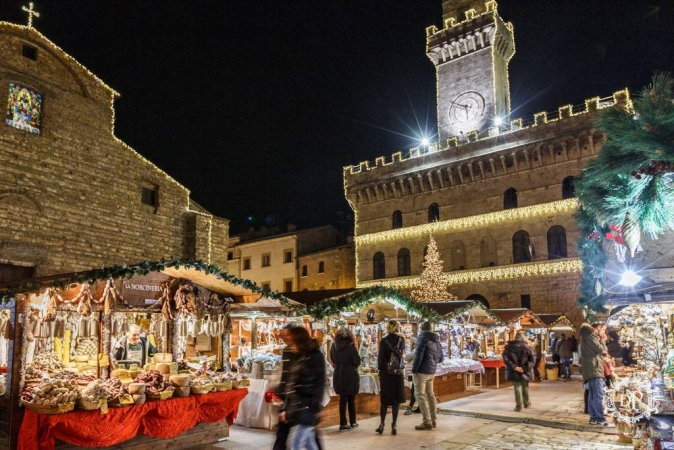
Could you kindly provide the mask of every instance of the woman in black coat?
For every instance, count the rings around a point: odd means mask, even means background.
[[[388,373],[387,366],[393,352],[395,351],[402,360],[405,348],[405,340],[398,334],[400,331],[400,326],[398,322],[394,320],[390,320],[387,324],[387,336],[383,338],[379,345],[378,364],[378,368],[380,380],[380,416],[381,422],[376,431],[380,436],[383,432],[388,405],[392,408],[392,435],[397,435],[396,425],[400,404],[405,402],[404,387],[404,375],[393,375]]]
[[[355,397],[359,391],[359,387],[360,377],[357,370],[361,362],[359,355],[354,342],[355,340],[353,335],[347,328],[342,328],[336,334],[335,341],[331,348],[330,354],[332,362],[335,366],[333,378],[333,386],[335,391],[340,397],[339,413],[340,415],[340,430],[346,430],[357,427],[355,405]],[[346,410],[348,404],[349,422],[346,419]]]

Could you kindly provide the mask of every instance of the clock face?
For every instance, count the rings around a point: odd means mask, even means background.
[[[480,118],[484,114],[485,104],[484,99],[478,92],[469,91],[461,94],[455,99],[449,109],[449,118],[451,123],[466,123],[473,122]]]

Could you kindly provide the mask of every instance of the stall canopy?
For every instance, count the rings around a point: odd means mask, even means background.
[[[536,314],[540,319],[546,326],[548,330],[555,331],[575,331],[575,328],[569,319],[565,315],[558,313],[554,314]]]
[[[481,302],[476,300],[453,300],[444,302],[425,302],[424,304],[438,314],[443,322],[459,322],[463,324],[472,324],[482,326],[500,326],[505,323]]]
[[[518,323],[523,328],[547,328],[547,325],[534,313],[531,310],[523,308],[512,308],[510,309],[491,309],[492,313],[499,317],[507,326],[512,326]]]

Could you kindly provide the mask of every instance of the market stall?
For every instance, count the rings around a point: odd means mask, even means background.
[[[112,267],[86,273],[31,280],[3,288],[5,299],[11,298],[19,312],[16,330],[17,345],[13,347],[9,437],[9,447],[32,448],[36,439],[42,448],[53,448],[55,438],[77,446],[86,441],[88,445],[106,446],[124,442],[125,447],[148,444],[148,439],[171,437],[177,446],[182,439],[207,443],[228,436],[228,427],[237,415],[239,402],[247,395],[248,374],[227,372],[227,342],[231,329],[230,306],[259,296],[260,288],[197,261],[165,261],[134,266]],[[105,425],[106,420],[124,427],[124,431]],[[98,418],[86,427],[87,418]],[[70,430],[78,423],[78,433]]]
[[[501,319],[479,301],[473,300],[454,300],[443,302],[425,302],[426,305],[440,315],[440,322],[436,327],[436,331],[439,335],[445,355],[445,359],[438,367],[434,384],[435,393],[439,396],[453,394],[475,386],[481,387],[485,385],[484,375],[488,375],[478,358],[492,352],[495,344],[493,331],[496,327],[503,326]]]

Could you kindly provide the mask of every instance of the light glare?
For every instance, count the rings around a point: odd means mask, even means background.
[[[643,277],[637,274],[631,270],[626,270],[623,274],[619,282],[622,286],[632,287],[639,283],[643,278]]]

